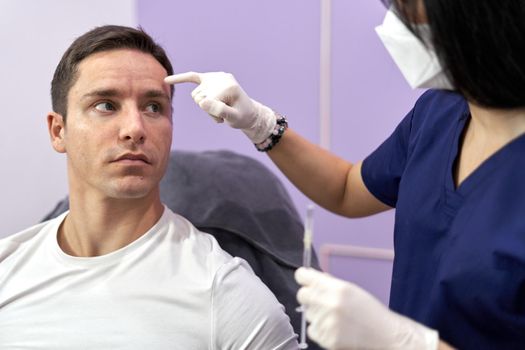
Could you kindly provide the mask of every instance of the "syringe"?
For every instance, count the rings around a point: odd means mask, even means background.
[[[303,240],[303,267],[309,268],[311,265],[311,248],[313,236],[313,213],[314,207],[312,203],[307,206],[307,210],[305,224],[305,228]],[[301,330],[299,348],[304,349],[308,348],[308,345],[306,341],[306,324],[305,311],[303,305],[298,309],[302,312],[301,319]]]

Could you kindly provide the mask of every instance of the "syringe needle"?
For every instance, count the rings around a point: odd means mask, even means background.
[[[309,204],[307,208],[306,218],[305,223],[305,228],[303,240],[303,267],[309,268],[311,265],[311,248],[313,236],[313,212],[314,208],[313,204]],[[306,322],[305,313],[304,307],[301,306],[302,315],[301,316],[301,329],[299,349],[305,349],[309,346],[306,342]]]

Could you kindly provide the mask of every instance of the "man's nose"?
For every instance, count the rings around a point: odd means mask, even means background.
[[[119,138],[123,141],[138,144],[144,143],[146,137],[146,133],[143,116],[141,112],[136,108],[131,108],[128,110],[124,111],[123,116],[121,119],[120,134]]]

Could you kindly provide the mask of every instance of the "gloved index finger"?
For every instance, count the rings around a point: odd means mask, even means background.
[[[184,72],[186,73],[173,74],[175,75],[168,76],[164,79],[165,83],[172,84],[176,84],[189,82],[197,84],[201,84],[201,74],[196,72]]]

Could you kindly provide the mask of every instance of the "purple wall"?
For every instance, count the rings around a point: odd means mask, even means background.
[[[172,60],[176,72],[193,71],[227,71],[233,73],[250,96],[287,115],[293,128],[314,143],[319,141],[319,53],[320,1],[280,0],[254,1],[239,0],[217,1],[198,1],[138,0],[138,23],[164,45]],[[385,10],[379,0],[332,0],[332,151],[352,161],[359,161],[376,148],[391,132],[412,105],[419,93],[410,90],[375,34],[374,27],[382,22]],[[256,158],[278,173],[267,157],[257,152],[243,134],[224,125],[217,125],[194,104],[190,96],[193,85],[182,85],[177,87],[174,109],[174,139],[173,148],[194,150],[217,149],[230,149]],[[336,216],[318,208],[315,214],[315,247],[327,242],[392,248],[393,211],[366,219],[352,220]],[[332,261],[333,274],[353,281],[364,286],[383,300],[387,300],[390,275],[390,264],[337,258]],[[294,188],[282,176],[300,212],[304,213],[308,200]]]

